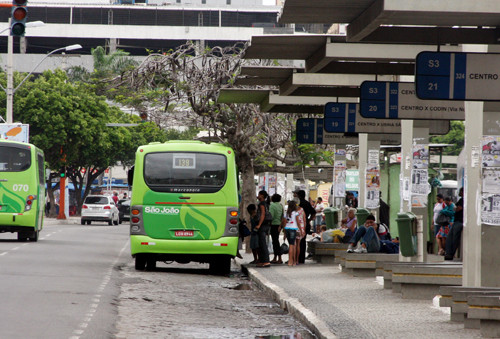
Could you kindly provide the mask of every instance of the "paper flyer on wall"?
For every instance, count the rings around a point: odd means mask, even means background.
[[[483,167],[500,167],[500,136],[483,136],[481,144],[482,164]]]
[[[368,152],[368,159],[367,164],[370,165],[374,165],[378,166],[379,165],[380,151],[379,149],[369,149]]]
[[[485,193],[493,193],[500,194],[500,168],[483,168],[482,173],[482,192]]]
[[[370,209],[374,209],[379,207],[380,203],[380,192],[378,189],[375,189],[371,190],[367,190],[366,193],[366,200],[365,202],[366,208]]]
[[[412,148],[413,160],[413,168],[418,169],[427,169],[429,164],[429,145],[425,144],[414,144]]]
[[[493,194],[483,193],[481,201],[481,221],[483,224],[494,225],[500,225],[500,194]]]
[[[412,208],[423,208],[427,207],[427,196],[421,195],[415,195],[411,197],[411,204]]]
[[[426,169],[412,169],[411,174],[411,194],[414,195],[428,195],[430,192],[430,186],[428,182],[428,170]]]
[[[409,177],[405,177],[403,181],[403,199],[406,201],[410,201],[411,199],[410,181],[410,179]]]
[[[373,166],[366,169],[366,177],[365,182],[367,190],[374,189],[380,189],[380,170],[378,166]]]
[[[334,192],[336,198],[337,197],[345,197],[346,187],[346,161],[344,160],[336,160],[334,163],[335,188]]]

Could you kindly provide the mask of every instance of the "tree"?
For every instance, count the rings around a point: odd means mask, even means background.
[[[91,87],[85,84],[71,84],[63,70],[52,72],[48,71],[33,81],[26,84],[17,92],[14,109],[15,118],[30,125],[30,141],[44,150],[46,161],[51,169],[55,170],[50,176],[48,184],[49,196],[53,202],[52,182],[64,165],[67,169],[67,174],[75,186],[78,212],[80,211],[83,199],[89,192],[91,183],[107,168],[120,162],[124,164],[132,164],[137,146],[153,141],[164,141],[167,136],[153,124],[142,124],[131,130],[122,127],[116,128],[107,127],[105,123],[116,122],[132,122],[140,119],[125,114],[116,107],[109,105],[102,96],[97,96]],[[54,209],[51,214],[56,214]]]
[[[257,105],[237,104],[225,105],[217,102],[220,89],[232,85],[241,65],[245,46],[240,44],[230,48],[216,47],[199,51],[194,44],[189,43],[176,50],[162,55],[153,54],[132,71],[126,72],[115,79],[114,87],[115,99],[125,104],[134,105],[139,110],[147,110],[150,106],[154,109],[164,106],[163,115],[174,121],[182,121],[185,126],[202,126],[210,132],[210,140],[216,140],[231,146],[235,151],[237,164],[242,177],[242,204],[246,205],[255,200],[254,174],[262,171],[301,172],[303,158],[300,149],[292,142],[295,129],[295,117],[286,114],[262,113]],[[278,161],[290,166],[284,167],[277,167]],[[247,210],[240,207],[241,212]]]
[[[443,155],[459,155],[464,146],[465,130],[465,126],[463,121],[451,121],[451,126],[450,131],[448,134],[440,136],[434,136],[429,139],[431,143],[451,144],[454,146],[446,147],[443,151]]]

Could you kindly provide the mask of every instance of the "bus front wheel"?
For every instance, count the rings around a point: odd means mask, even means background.
[[[146,266],[146,259],[147,259],[144,255],[138,254],[135,257],[135,269],[138,270],[145,270]]]
[[[31,232],[30,237],[29,235],[29,240],[35,242],[37,242],[39,237],[39,232],[38,230],[36,231]]]
[[[29,237],[29,233],[25,232],[19,232],[18,231],[17,236],[18,241],[27,241]]]

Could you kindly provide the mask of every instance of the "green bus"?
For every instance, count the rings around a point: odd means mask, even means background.
[[[198,141],[170,141],[165,143],[152,143],[138,148],[134,168],[129,173],[129,182],[132,186],[131,209],[131,253],[135,260],[136,270],[155,269],[157,261],[175,261],[181,263],[197,262],[208,263],[211,271],[221,274],[229,274],[231,259],[237,254],[239,233],[238,226],[238,183],[234,150],[217,143],[208,144]]]
[[[40,231],[43,227],[43,222],[45,206],[45,179],[44,156],[43,151],[31,144],[0,139],[0,232],[17,232],[17,237],[19,241],[27,241],[25,240],[37,241]]]

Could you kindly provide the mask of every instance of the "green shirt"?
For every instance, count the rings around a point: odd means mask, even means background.
[[[283,216],[283,211],[284,213],[283,207],[280,203],[276,202],[272,202],[270,205],[269,210],[273,218],[272,219],[271,225],[281,225],[282,218]]]

